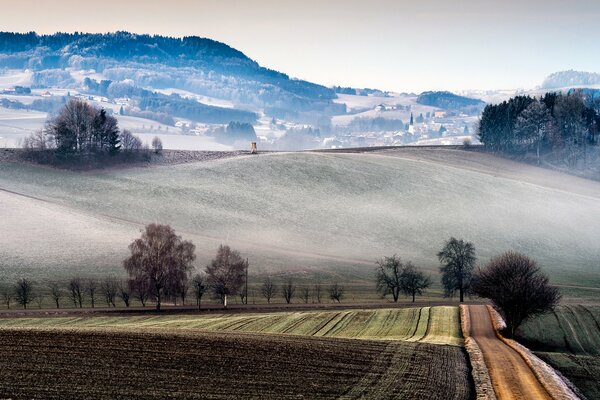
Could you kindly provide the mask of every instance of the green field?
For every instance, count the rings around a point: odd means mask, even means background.
[[[557,369],[579,388],[587,398],[592,399],[600,398],[600,306],[590,306],[578,305],[576,306],[560,306],[553,312],[526,323],[520,330],[519,337],[521,341],[532,349],[536,350],[536,354]]]
[[[457,307],[424,307],[419,308],[334,311],[317,311],[227,314],[181,315],[131,316],[126,315],[79,317],[0,318],[0,328],[116,328],[128,331],[157,330],[195,332],[199,331],[291,334],[295,335],[373,340],[398,340],[439,344],[462,345],[462,335],[460,331],[459,313]]]
[[[317,276],[325,283],[337,280],[351,289],[350,297],[373,298],[374,259],[396,253],[431,272],[437,285],[438,264],[435,254],[451,234],[474,242],[481,262],[504,250],[523,251],[536,258],[556,283],[600,288],[600,249],[597,242],[600,232],[600,183],[590,182],[548,171],[525,166],[485,155],[455,150],[406,150],[402,152],[357,154],[302,153],[270,154],[172,166],[86,172],[75,172],[21,164],[0,163],[0,217],[3,222],[0,238],[0,281],[12,282],[23,275],[39,281],[68,278],[74,274],[87,275],[123,274],[121,264],[130,242],[148,222],[168,223],[197,245],[198,268],[206,264],[220,243],[228,243],[250,259],[251,275],[293,276],[300,282],[314,282]],[[586,288],[569,288],[568,296],[572,298],[590,297]]]

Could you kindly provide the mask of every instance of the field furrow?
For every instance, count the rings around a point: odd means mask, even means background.
[[[412,398],[429,399],[469,399],[471,395],[470,375],[466,358],[461,347],[402,342],[391,342],[260,334],[221,333],[180,331],[176,334],[127,332],[106,328],[12,328],[2,327],[0,333],[0,398],[23,399],[208,399],[253,398],[268,399],[294,399],[298,398],[325,399],[345,398],[394,399]]]
[[[454,307],[423,307],[425,308],[333,311],[311,311],[260,313],[181,315],[135,316],[125,315],[107,316],[32,318],[0,318],[0,327],[79,327],[84,328],[104,327],[109,328],[177,331],[181,330],[202,332],[207,331],[246,332],[265,333],[380,340],[403,340],[441,344],[462,345],[462,337],[459,325],[458,309]]]

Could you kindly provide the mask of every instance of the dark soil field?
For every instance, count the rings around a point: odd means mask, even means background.
[[[340,398],[399,399],[470,399],[473,392],[467,360],[463,348],[419,343],[326,339],[275,335],[206,333],[168,335],[162,334],[112,332],[108,330],[34,329],[1,329],[0,334],[0,398],[23,399],[193,399],[197,398],[326,399]]]

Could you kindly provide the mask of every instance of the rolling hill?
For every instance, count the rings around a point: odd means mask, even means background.
[[[122,273],[121,260],[127,255],[127,246],[146,222],[168,223],[197,245],[198,267],[206,264],[220,243],[229,243],[249,258],[253,274],[292,275],[313,282],[316,276],[338,280],[373,297],[374,259],[396,253],[435,274],[439,265],[435,254],[451,235],[474,241],[481,263],[503,250],[523,251],[534,257],[559,285],[569,285],[566,296],[596,298],[600,284],[599,248],[600,184],[475,152],[446,149],[402,149],[366,153],[279,153],[160,167],[78,172],[4,162],[0,163],[0,217],[3,233],[0,237],[2,279],[10,282],[21,276],[46,279],[95,274]]]

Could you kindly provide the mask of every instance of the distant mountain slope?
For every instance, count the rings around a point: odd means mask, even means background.
[[[580,71],[570,70],[553,73],[544,79],[542,84],[542,88],[547,89],[575,86],[579,86],[600,85],[600,74],[598,73]]]
[[[482,107],[486,104],[481,100],[457,95],[446,91],[429,91],[421,93],[416,100],[420,104],[446,109],[460,109],[470,107]]]
[[[344,110],[341,106],[330,101],[337,96],[332,89],[302,80],[292,79],[286,74],[262,67],[240,51],[218,41],[193,36],[180,38],[119,32],[104,34],[80,33],[58,33],[51,35],[39,35],[34,32],[24,33],[0,32],[0,68],[28,69],[34,72],[31,83],[38,87],[58,87],[77,88],[82,87],[81,74],[87,75],[91,73],[96,81],[104,80],[104,93],[98,93],[104,96],[120,97],[142,89],[181,89],[201,95],[233,101],[240,108],[255,111],[267,108],[272,116],[287,115],[302,117],[301,113],[307,112],[330,115]]]

